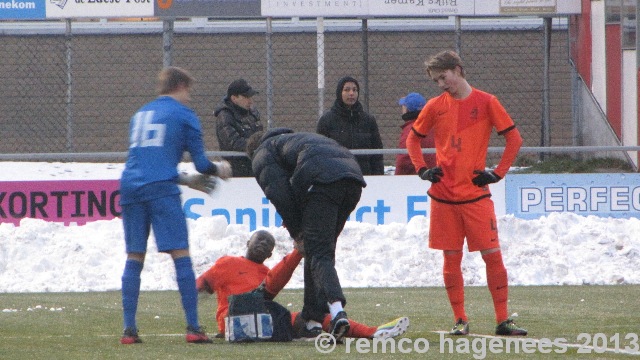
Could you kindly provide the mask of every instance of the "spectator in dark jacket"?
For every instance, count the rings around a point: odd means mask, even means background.
[[[247,152],[252,160],[253,170],[257,182],[282,218],[284,225],[293,239],[301,243],[304,250],[304,303],[301,317],[305,320],[307,329],[321,333],[323,319],[326,313],[331,313],[330,333],[339,341],[349,329],[349,322],[343,308],[346,302],[335,267],[335,252],[337,240],[350,214],[359,202],[362,190],[366,185],[363,175],[352,153],[332,139],[313,133],[294,133],[292,129],[274,128],[264,134],[256,133],[248,141]]]
[[[412,92],[398,101],[402,108],[402,118],[404,122],[401,126],[402,131],[400,137],[398,146],[401,150],[406,148],[406,140],[413,124],[417,118],[420,112],[426,103],[426,99],[419,93]],[[396,156],[395,171],[394,175],[417,175],[416,170],[408,154],[399,154]],[[435,148],[433,131],[430,131],[425,137],[421,138],[420,144],[422,148]],[[436,166],[435,153],[423,155],[425,162],[429,168]]]
[[[257,92],[243,79],[239,79],[232,82],[228,87],[227,94],[215,110],[217,139],[221,151],[235,151],[244,152],[247,144],[247,139],[253,134],[258,131],[262,131],[263,128],[258,111],[253,106],[253,102],[252,98]],[[234,177],[249,177],[253,176],[251,169],[251,162],[248,158],[234,156],[224,158],[229,161],[232,167]]]
[[[362,104],[358,101],[360,88],[356,79],[347,76],[339,80],[336,89],[336,99],[332,107],[321,116],[318,122],[316,132],[332,139],[349,149],[382,149],[383,145],[375,117],[364,111]],[[374,155],[357,155],[356,158],[364,175],[384,175],[383,154]]]

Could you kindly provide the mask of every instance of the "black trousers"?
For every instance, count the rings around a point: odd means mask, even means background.
[[[304,304],[301,316],[306,320],[314,320],[321,323],[325,316],[329,311],[328,304],[340,300],[344,306],[346,302],[335,267],[335,254],[337,239],[343,229],[349,215],[355,208],[361,197],[362,185],[354,180],[348,179],[329,184],[312,186],[306,196],[303,209],[302,234],[305,254],[304,265]]]

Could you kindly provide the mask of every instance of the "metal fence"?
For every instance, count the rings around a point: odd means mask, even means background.
[[[108,153],[107,159],[127,150],[129,117],[144,103],[155,97],[155,77],[163,65],[171,64],[189,69],[197,79],[192,105],[202,120],[207,150],[217,150],[213,111],[226,92],[227,84],[242,76],[259,91],[253,100],[268,126],[287,126],[299,131],[314,131],[320,112],[329,108],[335,99],[335,86],[340,77],[350,75],[359,80],[362,88],[360,100],[377,119],[385,148],[396,148],[401,124],[399,98],[412,91],[422,92],[428,99],[441,92],[425,75],[423,62],[428,56],[444,49],[458,49],[466,64],[467,77],[473,86],[497,95],[517,123],[527,146],[571,146],[574,142],[572,127],[572,87],[566,19],[473,19],[325,19],[322,23],[309,19],[227,21],[223,20],[145,21],[134,22],[82,21],[19,23],[0,23],[0,151],[5,160],[35,153]],[[501,138],[493,135],[490,146],[502,146]],[[394,156],[386,153],[385,160],[390,165]]]

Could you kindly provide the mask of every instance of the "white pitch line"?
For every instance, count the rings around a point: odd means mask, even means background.
[[[181,337],[186,335],[184,333],[180,334],[153,334],[141,333],[139,334],[141,338],[148,337]],[[118,338],[122,335],[116,334],[99,334],[98,337],[118,337]]]
[[[587,350],[592,350],[593,353],[606,352],[619,354],[636,355],[636,356],[640,355],[640,351],[627,350],[623,348],[605,348],[573,343],[561,343],[561,346],[569,348],[575,348]],[[472,333],[465,335],[470,337],[487,338],[506,339],[510,340],[523,342],[527,341],[531,341],[535,343],[540,343],[541,339],[526,337],[497,336],[493,335],[477,334]],[[434,333],[449,335],[449,331],[431,331]],[[465,336],[452,335],[450,338],[454,339],[457,338],[464,338]],[[550,345],[558,346],[553,344],[553,340]],[[587,353],[592,355],[592,352]]]

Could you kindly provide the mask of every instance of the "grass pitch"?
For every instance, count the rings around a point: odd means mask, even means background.
[[[539,359],[555,358],[584,359],[620,359],[639,358],[640,354],[640,314],[640,285],[618,285],[613,286],[538,286],[510,288],[510,311],[518,313],[517,323],[529,330],[529,336],[516,341],[493,337],[495,324],[491,299],[487,287],[466,287],[466,300],[472,336],[452,337],[437,332],[449,330],[454,320],[443,288],[359,288],[345,289],[348,302],[346,309],[351,319],[370,325],[382,324],[398,316],[408,316],[411,323],[401,350],[399,339],[392,346],[365,342],[358,348],[355,341],[348,346],[339,344],[330,354],[320,353],[312,342],[230,344],[218,339],[207,345],[187,344],[184,339],[185,324],[178,293],[174,291],[144,292],[140,296],[138,323],[143,344],[119,345],[122,328],[120,292],[0,294],[0,359],[306,359],[352,358],[433,359],[511,359],[516,358]],[[209,296],[199,300],[201,322],[212,336],[216,331],[215,316],[216,298]],[[285,290],[275,299],[292,310],[300,310],[302,303],[302,290]]]

